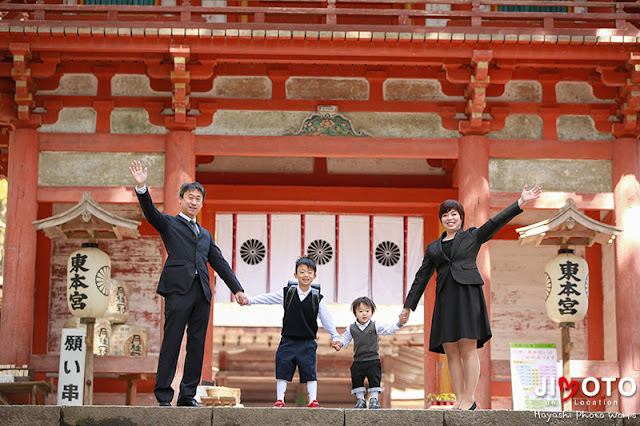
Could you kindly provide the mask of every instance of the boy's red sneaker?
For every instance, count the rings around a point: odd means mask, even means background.
[[[274,405],[274,407],[285,407],[285,403],[281,400],[277,400]]]
[[[320,408],[320,405],[318,401],[317,400],[313,400],[313,401],[309,403],[308,407],[311,408]]]

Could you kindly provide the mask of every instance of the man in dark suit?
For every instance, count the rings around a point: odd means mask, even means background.
[[[201,184],[195,182],[183,184],[180,190],[180,204],[181,212],[175,216],[160,213],[154,206],[146,186],[147,170],[139,161],[134,161],[129,168],[136,183],[136,191],[143,213],[150,224],[160,233],[168,255],[156,291],[165,298],[164,327],[164,334],[159,357],[154,393],[160,406],[171,406],[174,392],[171,386],[174,376],[185,327],[187,327],[187,352],[177,406],[199,406],[194,398],[201,376],[206,334],[209,318],[212,294],[209,282],[208,262],[224,281],[235,296],[239,304],[249,303],[242,287],[214,241],[210,232],[200,226],[195,220],[203,205],[205,191]]]

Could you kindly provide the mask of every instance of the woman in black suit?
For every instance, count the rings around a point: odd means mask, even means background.
[[[537,186],[530,190],[525,186],[519,199],[478,228],[463,229],[465,216],[463,207],[457,200],[447,200],[440,205],[438,215],[445,230],[441,237],[427,245],[422,264],[417,272],[400,315],[400,322],[407,322],[411,310],[415,310],[433,273],[437,271],[436,286],[436,296],[432,321],[429,350],[433,352],[446,354],[453,390],[457,397],[453,409],[475,409],[476,405],[474,396],[480,373],[480,366],[477,349],[482,347],[492,336],[484,295],[482,288],[483,280],[477,269],[476,258],[482,244],[491,239],[495,233],[522,211],[521,207],[530,201],[539,197],[541,189]]]

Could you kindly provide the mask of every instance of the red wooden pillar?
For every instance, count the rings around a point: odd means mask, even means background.
[[[468,135],[460,138],[458,163],[459,199],[465,210],[465,229],[474,226],[480,226],[490,218],[490,195],[488,169],[489,149],[488,139],[484,136]],[[478,351],[481,367],[480,379],[475,397],[479,408],[491,409],[491,383],[492,373],[490,341],[484,347]],[[484,244],[478,255],[477,265],[485,283],[483,287],[487,307],[490,311],[490,260],[488,244]]]
[[[429,347],[430,333],[435,300],[435,292],[436,282],[434,274],[426,288],[423,298],[424,302],[424,384],[425,408],[429,405],[426,398],[429,393],[438,393],[441,391],[437,387],[437,367],[439,358],[437,354],[429,352]],[[439,220],[437,211],[433,211],[427,213],[424,217],[424,248],[432,241],[439,237]]]
[[[22,365],[30,362],[33,325],[35,281],[36,231],[32,224],[37,218],[38,205],[36,196],[39,160],[39,134],[34,128],[17,128],[11,133],[9,141],[8,197],[7,204],[5,246],[2,321],[0,328],[0,363]]]
[[[180,212],[179,193],[180,186],[184,183],[194,181],[195,177],[196,160],[195,151],[195,135],[189,131],[183,130],[173,130],[166,135],[165,146],[165,165],[164,188],[164,213],[174,215]],[[179,388],[179,384],[182,378],[186,353],[186,338],[183,338],[178,363],[176,367],[176,373],[172,385],[175,390]],[[178,392],[174,392],[174,402],[177,400]]]
[[[602,248],[600,244],[595,244],[591,247],[586,247],[585,252],[585,260],[587,261],[589,269],[589,305],[586,319],[588,347],[588,360],[604,360],[604,331],[603,294],[602,259]],[[600,217],[599,212],[587,212],[587,215],[595,220],[600,221]]]
[[[203,362],[202,380],[211,381],[213,380],[213,374],[212,370],[213,366],[213,350],[214,330],[213,326],[214,316],[215,292],[215,273],[209,264],[210,285],[212,292],[212,297],[208,328],[205,343],[205,350]],[[201,220],[201,225],[206,229],[211,232],[215,239],[215,212],[212,210],[202,211]]]
[[[186,182],[192,182],[195,178],[196,159],[195,154],[195,135],[189,131],[179,130],[177,131],[171,131],[166,135],[165,148],[165,166],[164,189],[164,213],[174,215],[180,212],[179,195],[179,190],[181,185]]]
[[[623,233],[615,239],[616,246],[615,267],[617,351],[620,373],[620,377],[630,377],[640,384],[640,328],[640,295],[638,291],[638,283],[640,283],[640,225],[638,219],[640,215],[640,186],[638,180],[640,170],[638,141],[634,138],[618,138],[613,143],[612,179],[614,190],[614,202],[616,226],[623,229]],[[640,413],[640,400],[638,389],[635,395],[630,397],[620,396],[619,407],[621,413]]]

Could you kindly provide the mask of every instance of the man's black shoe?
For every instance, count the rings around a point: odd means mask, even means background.
[[[169,407],[171,406],[171,402],[165,401],[163,402],[159,402],[159,406],[162,407]]]
[[[194,407],[202,407],[202,405],[197,402],[194,398],[187,398],[189,399],[182,400],[178,400],[177,405],[177,406]]]

